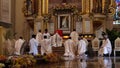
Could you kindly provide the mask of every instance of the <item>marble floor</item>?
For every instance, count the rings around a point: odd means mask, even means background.
[[[56,63],[42,64],[36,65],[36,67],[34,68],[120,68],[119,65],[120,67],[120,57],[98,57],[90,58],[86,57],[82,58],[82,59],[77,57],[75,58],[68,57],[64,57],[64,61],[58,62],[60,63]]]

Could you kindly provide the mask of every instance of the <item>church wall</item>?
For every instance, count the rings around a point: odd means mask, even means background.
[[[25,19],[22,11],[23,5],[24,0],[16,0],[15,4],[16,3],[15,7],[16,5],[15,10],[15,32],[18,34],[16,35],[18,39],[19,36],[23,36],[24,31],[23,33],[24,29],[25,25],[24,26]]]

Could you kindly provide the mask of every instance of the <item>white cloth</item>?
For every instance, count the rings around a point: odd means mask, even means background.
[[[80,55],[85,53],[86,51],[86,45],[85,41],[81,39],[79,42],[78,47],[78,54]]]
[[[74,48],[75,44],[73,40],[69,39],[67,40],[66,40],[64,44],[65,50],[64,56],[68,56],[73,57],[75,56],[74,52]]]
[[[107,40],[103,40],[103,45],[102,43],[103,50],[103,54],[109,54],[110,55],[112,50],[111,43],[109,39],[105,39]]]
[[[57,33],[52,36],[52,41],[51,39],[52,43],[52,46],[57,47],[63,46],[62,45],[62,37]]]
[[[75,43],[76,46],[78,43],[78,38],[79,36],[77,32],[76,31],[72,31],[74,32],[71,32],[70,36],[71,38]]]
[[[83,39],[85,42],[88,47],[88,42],[86,38],[83,38]]]
[[[20,39],[18,39],[15,43],[15,53],[16,55],[20,55],[20,51],[22,46],[24,42],[24,40]]]
[[[43,34],[39,32],[38,34],[37,32],[36,39],[39,43],[40,45],[41,41],[42,39],[43,41]]]
[[[43,39],[41,42],[41,55],[44,55],[45,52],[47,54],[52,53],[51,40],[52,39]]]
[[[33,53],[33,55],[37,55],[38,53],[38,41],[34,38],[30,39],[30,43],[29,41],[30,45],[30,53],[29,51],[30,54]]]
[[[46,36],[47,36],[47,39],[50,39],[50,35],[51,37],[50,33],[43,33],[43,37]]]

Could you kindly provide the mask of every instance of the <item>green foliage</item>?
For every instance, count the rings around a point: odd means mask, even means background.
[[[107,33],[110,40],[112,44],[113,46],[114,44],[114,42],[117,37],[120,37],[120,32],[115,30],[110,30],[106,29],[106,33]]]

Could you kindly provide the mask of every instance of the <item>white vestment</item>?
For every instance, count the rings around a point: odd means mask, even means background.
[[[52,46],[57,47],[63,46],[62,45],[62,37],[57,33],[53,35],[52,38]]]
[[[66,40],[64,44],[65,50],[64,56],[68,56],[73,57],[75,56],[74,52],[74,48],[75,44],[73,40],[69,39],[67,40]]]
[[[15,43],[15,53],[16,55],[20,55],[20,51],[22,46],[24,42],[24,40],[20,39],[18,39]]]
[[[39,54],[38,53],[38,41],[34,38],[33,37],[30,41],[30,52],[28,53],[35,55]]]
[[[88,47],[88,42],[86,38],[83,38],[83,39],[85,42]]]
[[[103,54],[109,54],[110,55],[112,50],[111,43],[109,39],[105,39],[107,40],[103,40],[103,45],[102,43],[103,50]]]
[[[47,39],[50,39],[50,35],[51,37],[50,33],[43,33],[43,37],[46,36],[47,36]]]
[[[71,32],[70,36],[71,38],[75,43],[76,46],[78,43],[78,38],[79,36],[77,32],[76,31],[72,31],[74,32]]]
[[[78,46],[78,55],[81,55],[85,53],[86,51],[86,44],[84,40],[80,40]]]
[[[40,45],[41,41],[42,39],[43,41],[43,37],[42,33],[39,32],[38,34],[37,32],[36,39],[39,43]]]
[[[51,40],[52,39],[43,39],[41,42],[41,55],[44,55],[45,52],[47,54],[52,53]]]

